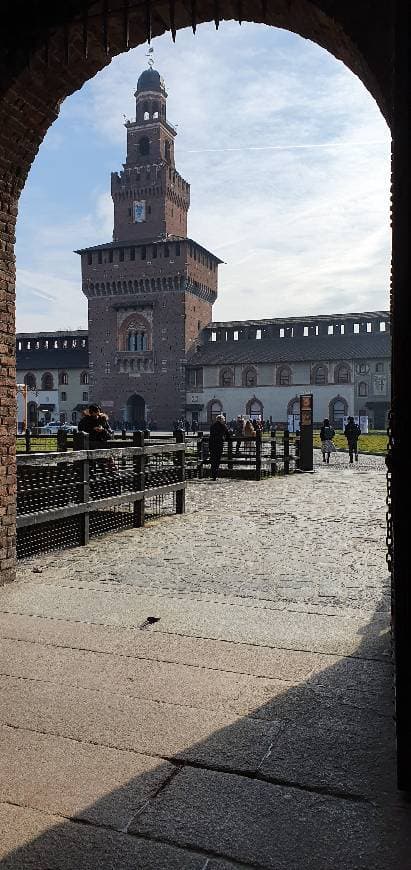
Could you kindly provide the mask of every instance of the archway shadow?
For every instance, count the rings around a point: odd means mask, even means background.
[[[340,657],[336,663],[284,688],[276,682],[266,702],[256,706],[243,696],[223,727],[213,729],[214,710],[196,709],[209,735],[177,751],[161,752],[142,744],[141,750],[119,730],[118,740],[108,735],[98,738],[91,725],[85,745],[117,746],[116,758],[121,760],[122,785],[74,813],[64,809],[65,794],[55,796],[56,815],[44,807],[41,789],[33,789],[29,800],[13,798],[13,782],[9,787],[10,799],[0,805],[8,846],[0,862],[0,870],[49,870],[113,868],[117,870],[178,870],[228,870],[236,867],[269,868],[275,870],[406,870],[411,867],[411,809],[396,791],[392,675],[388,626],[378,607],[362,631],[361,643],[353,656]],[[139,751],[150,760],[150,769],[135,777],[127,777],[127,766]],[[191,715],[192,707],[178,708],[172,704],[163,707],[164,718],[171,717],[177,735],[179,722]],[[61,734],[62,750],[74,741],[48,720],[45,709],[42,735]],[[226,673],[237,671],[234,649],[231,664]],[[84,751],[84,742],[76,740],[73,751]],[[106,714],[104,693],[101,700],[102,720]],[[119,718],[126,699],[119,698]]]

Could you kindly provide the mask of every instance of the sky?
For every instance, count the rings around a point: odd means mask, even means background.
[[[225,261],[219,270],[219,297],[213,309],[213,320],[242,319],[388,309],[390,260],[389,192],[390,186],[390,137],[388,127],[372,97],[352,72],[318,45],[286,31],[261,25],[222,22],[217,34],[213,25],[201,25],[194,36],[191,30],[178,31],[175,46],[169,34],[153,40],[155,66],[164,77],[168,94],[167,115],[177,127],[176,168],[191,185],[191,205],[188,216],[188,234]],[[122,168],[127,140],[123,119],[135,117],[134,93],[139,74],[147,65],[147,45],[121,55],[62,104],[60,114],[44,138],[21,197],[17,227],[17,327],[20,332],[87,327],[87,305],[81,290],[80,260],[74,249],[111,241],[113,222],[109,174]]]

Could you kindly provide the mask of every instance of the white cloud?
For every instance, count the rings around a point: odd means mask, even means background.
[[[189,235],[216,252],[228,263],[220,269],[220,296],[214,310],[215,319],[240,318],[379,308],[388,306],[390,246],[389,211],[389,132],[376,104],[360,82],[343,64],[309,41],[273,28],[223,23],[217,36],[212,26],[201,26],[195,38],[188,30],[178,33],[176,48],[168,35],[154,41],[156,66],[164,75],[169,96],[168,116],[179,123],[176,147],[176,167],[191,184]],[[124,114],[131,116],[134,110],[134,91],[139,73],[146,66],[145,49],[141,48],[119,57],[63,105],[59,133],[52,128],[45,142],[56,158],[62,132],[93,141],[102,176],[80,216],[68,213],[63,222],[47,218],[47,210],[31,231],[31,258],[26,250],[24,267],[32,277],[32,292],[57,293],[55,308],[52,302],[42,315],[44,323],[58,326],[65,290],[56,277],[69,281],[72,290],[65,304],[77,326],[79,310],[83,311],[78,258],[71,254],[73,248],[111,239],[112,205],[109,193],[109,170],[119,169],[125,154]],[[27,287],[19,278],[21,311]],[[78,199],[84,198],[84,179],[80,179]]]

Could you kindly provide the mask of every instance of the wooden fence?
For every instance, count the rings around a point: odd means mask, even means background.
[[[142,527],[146,519],[167,514],[185,512],[185,443],[148,444],[140,433],[135,433],[135,446],[112,448],[106,447],[101,450],[75,450],[59,453],[26,454],[17,456],[17,556],[21,558],[55,549],[86,544],[90,538],[118,528]]]

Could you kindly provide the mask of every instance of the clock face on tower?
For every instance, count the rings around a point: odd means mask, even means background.
[[[145,221],[146,217],[146,205],[145,201],[134,201],[133,207],[134,219],[134,223],[141,223]]]

